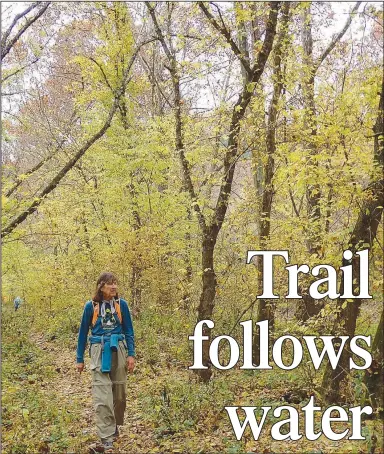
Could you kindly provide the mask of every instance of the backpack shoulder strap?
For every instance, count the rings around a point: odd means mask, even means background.
[[[99,315],[99,303],[97,302],[92,301],[93,309],[93,314],[91,324],[91,325],[93,328],[96,323],[97,319]]]
[[[119,301],[115,301],[115,307],[117,315],[119,319],[120,323],[122,323],[122,317],[120,303],[120,299],[117,300]]]

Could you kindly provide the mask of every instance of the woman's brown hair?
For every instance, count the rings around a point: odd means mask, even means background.
[[[103,272],[99,277],[96,284],[96,292],[93,298],[94,303],[95,302],[100,302],[100,304],[103,300],[103,295],[102,290],[101,290],[105,283],[106,284],[118,283],[116,276],[112,273],[108,272]],[[118,295],[117,295],[113,298],[118,299]]]

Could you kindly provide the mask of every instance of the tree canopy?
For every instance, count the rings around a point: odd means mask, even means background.
[[[382,327],[383,223],[383,35],[382,4],[372,2],[37,2],[2,4],[2,179],[3,301],[5,305],[19,295],[25,302],[24,318],[33,317],[33,330],[74,343],[83,305],[92,296],[97,276],[106,269],[118,275],[120,291],[128,300],[138,331],[143,370],[152,370],[165,364],[176,371],[172,381],[156,382],[155,403],[162,385],[175,401],[147,417],[176,433],[196,429],[200,415],[195,406],[189,419],[187,407],[201,400],[203,411],[209,400],[203,388],[218,380],[219,390],[211,393],[220,401],[241,396],[234,383],[242,382],[249,391],[255,380],[238,370],[228,371],[229,386],[218,378],[211,367],[187,379],[180,370],[190,362],[189,336],[197,320],[215,319],[215,333],[205,327],[208,337],[224,332],[239,336],[238,320],[269,320],[275,338],[280,333],[351,335],[361,331],[375,337],[375,373],[382,377]],[[355,252],[369,248],[371,300],[315,300],[304,291],[303,300],[261,300],[262,262],[245,265],[246,250],[289,250],[292,263],[347,265],[341,254],[348,248]],[[382,388],[370,376],[327,370],[312,371],[303,366],[295,377],[286,378],[285,387],[292,387],[295,380],[310,394],[316,392],[326,403],[372,400],[380,413]],[[281,267],[273,277],[280,295],[286,295],[286,271]],[[181,401],[186,380],[194,380],[191,401]],[[211,411],[211,427],[224,417]],[[300,289],[308,288],[310,278],[301,276]],[[273,380],[269,374],[261,382],[265,390]],[[208,341],[203,350],[204,362],[208,362]],[[355,293],[359,268],[355,262]],[[213,450],[212,439],[204,447]]]

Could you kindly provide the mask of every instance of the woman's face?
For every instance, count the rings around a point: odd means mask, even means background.
[[[101,290],[103,294],[103,299],[108,300],[112,299],[113,297],[117,295],[117,284],[116,282],[113,282],[109,283],[105,283],[101,289]]]

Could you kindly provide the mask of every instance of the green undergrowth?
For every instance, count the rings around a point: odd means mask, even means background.
[[[29,317],[21,311],[16,313],[2,309],[2,436],[3,452],[9,454],[34,454],[38,452],[45,452],[49,445],[50,452],[64,453],[72,444],[81,413],[72,400],[68,399],[63,399],[61,394],[51,385],[56,374],[51,359],[51,353],[41,349],[31,341],[31,326]]]
[[[137,321],[138,339],[141,365],[142,386],[138,396],[143,418],[153,429],[159,442],[159,452],[172,452],[171,445],[178,452],[218,452],[235,453],[258,452],[259,447],[264,447],[261,452],[327,452],[331,453],[368,452],[372,447],[372,439],[376,441],[376,453],[380,452],[382,437],[381,421],[364,421],[362,431],[366,441],[353,442],[346,439],[334,444],[322,436],[318,443],[300,441],[300,446],[286,451],[286,444],[281,442],[272,447],[270,433],[271,425],[277,421],[272,414],[274,408],[284,405],[292,405],[299,410],[308,402],[309,396],[314,395],[316,403],[324,408],[318,389],[323,375],[324,367],[316,372],[310,362],[310,358],[305,355],[301,366],[291,371],[285,371],[278,368],[271,362],[274,370],[251,371],[235,368],[229,371],[215,371],[210,383],[204,384],[198,381],[196,375],[187,369],[192,362],[192,342],[188,342],[188,336],[193,334],[195,320],[184,321],[177,313],[174,317],[147,313]],[[273,409],[267,416],[262,436],[258,442],[252,441],[251,430],[247,429],[242,441],[237,443],[224,406],[269,406]],[[362,372],[354,372],[351,386],[354,390],[355,402],[350,402],[350,406],[361,405],[364,391]],[[306,329],[295,329],[293,322],[290,326],[277,324],[276,337],[286,334],[301,336],[308,333]],[[315,417],[315,431],[321,430],[321,413]],[[222,363],[228,362],[228,351],[224,348],[222,352]],[[290,363],[290,351],[283,351],[286,364]],[[226,334],[219,325],[215,329],[214,335]],[[236,333],[237,340],[241,346],[242,337],[241,333]],[[261,417],[260,407],[257,411],[257,418]],[[375,327],[371,326],[370,332],[375,333]],[[198,443],[201,451],[195,447]]]
[[[316,442],[309,441],[304,438],[293,444],[287,441],[275,442],[271,439],[270,432],[272,425],[278,421],[272,413],[275,408],[285,405],[290,405],[298,410],[300,417],[300,432],[304,431],[302,408],[308,401],[308,397],[287,393],[292,389],[298,391],[299,387],[292,382],[292,376],[288,377],[283,372],[269,371],[246,373],[240,370],[234,370],[219,374],[215,374],[208,384],[199,383],[191,372],[173,374],[172,370],[158,370],[154,374],[144,367],[141,376],[142,385],[138,397],[143,418],[148,426],[152,427],[158,442],[158,452],[201,453],[234,453],[243,454],[253,452],[278,453],[315,453],[320,452],[333,454],[368,453],[375,445],[375,454],[382,453],[379,448],[382,444],[382,422],[378,420],[363,421],[362,433],[366,440],[358,441],[351,441],[346,438],[338,442],[332,442],[323,436]],[[256,406],[256,418],[260,421],[262,414],[262,405],[273,408],[268,414],[259,440],[254,442],[250,428],[246,429],[241,441],[236,441],[225,406]],[[321,431],[321,412],[315,412],[315,432]],[[344,423],[338,426],[339,431],[345,430],[350,424]],[[280,419],[284,419],[288,416],[284,411]],[[240,421],[244,419],[244,413],[239,413]],[[296,402],[286,402],[288,398],[293,398]]]
[[[381,421],[364,421],[363,431],[366,441],[353,442],[346,440],[334,443],[322,438],[316,443],[301,440],[296,447],[282,443],[272,442],[270,435],[271,425],[276,421],[270,413],[267,417],[261,438],[255,443],[248,428],[241,442],[237,442],[224,406],[269,406],[294,405],[298,410],[307,403],[309,395],[314,395],[316,402],[320,402],[316,389],[322,377],[322,370],[315,373],[308,365],[308,358],[294,371],[286,371],[278,369],[258,371],[241,370],[237,367],[227,371],[214,370],[214,375],[208,384],[202,384],[188,367],[192,364],[192,344],[187,337],[193,334],[195,316],[164,308],[160,310],[147,308],[134,320],[137,356],[137,368],[130,380],[135,380],[135,417],[142,421],[152,444],[147,452],[202,453],[218,453],[237,454],[249,452],[264,452],[268,453],[291,452],[363,453],[370,451],[376,438],[375,454],[379,454],[382,438]],[[75,452],[81,441],[72,438],[80,423],[81,407],[70,397],[63,399],[62,393],[51,389],[51,381],[55,376],[49,350],[42,350],[30,340],[30,331],[43,333],[47,344],[66,345],[73,354],[74,363],[78,328],[82,311],[80,307],[65,316],[65,312],[59,310],[54,314],[20,312],[14,313],[9,306],[3,313],[3,452],[10,454],[44,452],[44,443],[49,444],[50,452]],[[352,385],[356,401],[349,406],[361,405],[364,392],[363,373],[354,373]],[[302,331],[293,327],[277,323],[276,337],[289,333],[301,337]],[[214,335],[227,334],[218,323]],[[223,348],[222,362],[228,361],[228,350]],[[321,420],[317,417],[315,430],[321,430]],[[237,340],[241,345],[241,332],[235,332]],[[375,328],[371,325],[370,332],[375,332]],[[262,416],[258,408],[257,417]]]

